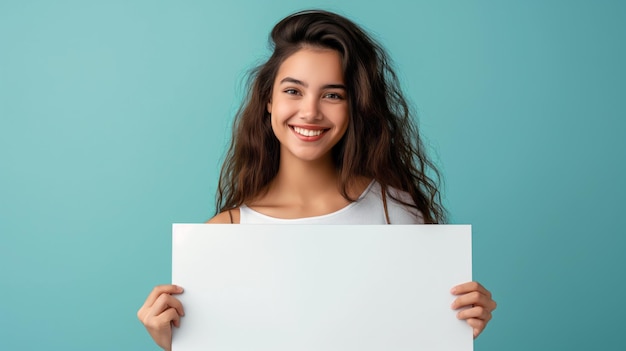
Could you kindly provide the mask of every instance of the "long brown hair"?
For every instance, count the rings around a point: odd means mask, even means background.
[[[348,201],[355,201],[347,193],[348,184],[358,176],[374,179],[383,187],[392,187],[409,193],[414,203],[402,203],[420,210],[426,223],[445,223],[445,210],[442,205],[438,188],[440,174],[426,154],[410,109],[401,91],[397,77],[383,48],[356,24],[338,14],[317,10],[307,10],[290,15],[275,25],[270,36],[270,44],[273,49],[271,57],[263,64],[254,69],[249,76],[247,95],[235,118],[232,139],[221,171],[216,202],[216,213],[240,206],[262,193],[278,171],[280,155],[280,145],[273,133],[267,108],[276,75],[282,62],[291,55],[306,46],[333,49],[341,54],[349,108],[349,120],[347,132],[333,150],[333,159],[339,176],[341,193]]]

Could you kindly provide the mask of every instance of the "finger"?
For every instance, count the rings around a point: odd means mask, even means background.
[[[481,306],[474,306],[476,307],[469,308],[461,311],[457,313],[457,318],[461,320],[466,320],[471,318],[480,319],[487,322],[491,320],[492,316],[489,310]]]
[[[157,299],[150,309],[149,314],[153,316],[157,316],[170,308],[174,308],[179,315],[184,315],[184,312],[182,304],[179,300],[171,295],[167,294],[161,294]]]
[[[159,296],[164,293],[169,294],[178,294],[183,292],[183,288],[179,286],[175,285],[159,285],[155,286],[145,301],[144,305],[141,307],[148,307],[152,306]]]
[[[467,322],[473,330],[473,337],[476,338],[480,335],[485,328],[487,323],[485,321],[478,319],[468,319]]]
[[[471,281],[473,282],[469,282],[461,284],[456,286],[451,289],[451,293],[454,295],[458,295],[465,294],[470,292],[477,291],[491,298],[491,293],[479,283],[475,282]]]
[[[156,316],[152,316],[148,317],[144,324],[149,330],[156,331],[160,331],[171,327],[172,324],[179,325],[180,321],[180,316],[174,308],[171,308],[164,311],[160,314]]]
[[[452,304],[452,309],[457,309],[468,306],[477,305],[485,307],[491,309],[493,304],[491,299],[485,295],[476,291],[467,293],[456,298]]]
[[[169,319],[170,323],[175,327],[179,327],[180,325],[181,316],[176,309],[172,308],[170,308],[163,313],[166,314],[162,317]]]

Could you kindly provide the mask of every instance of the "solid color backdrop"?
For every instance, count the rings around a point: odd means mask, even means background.
[[[229,136],[232,116],[240,101],[245,71],[267,56],[267,35],[277,20],[301,8],[324,8],[342,13],[371,31],[390,52],[407,93],[417,109],[422,132],[445,177],[444,196],[453,223],[473,224],[474,277],[490,288],[499,304],[491,324],[475,344],[477,350],[608,350],[623,347],[625,241],[622,219],[626,194],[625,156],[626,4],[619,1],[277,1],[31,1],[0,0],[0,347],[4,350],[123,350],[156,349],[135,314],[153,285],[170,282],[172,222],[203,222],[211,217],[218,172]]]

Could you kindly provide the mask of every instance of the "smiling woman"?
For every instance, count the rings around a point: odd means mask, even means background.
[[[441,205],[437,179],[439,174],[425,153],[418,131],[385,52],[380,45],[358,26],[344,17],[324,11],[304,11],[287,17],[278,23],[271,32],[272,55],[267,61],[252,72],[247,97],[236,116],[231,144],[221,172],[216,204],[217,216],[212,221],[238,219],[240,207],[244,205],[276,218],[296,218],[327,214],[357,200],[372,181],[380,184],[383,193],[387,193],[426,223],[445,223],[445,211]],[[292,155],[302,155],[309,162],[293,162]],[[339,123],[336,118],[341,115],[348,117],[346,123]]]
[[[271,116],[272,129],[280,144],[281,168],[291,169],[292,158],[309,161],[326,158],[325,163],[332,164],[331,151],[343,136],[348,126],[348,107],[341,63],[341,57],[337,51],[324,49],[303,48],[285,60],[280,67],[274,83],[272,96],[267,108]]]
[[[253,72],[247,98],[236,116],[230,148],[222,170],[217,197],[217,214],[208,223],[392,224],[436,224],[446,221],[436,181],[427,174],[439,175],[423,150],[417,127],[414,123],[394,73],[383,49],[355,24],[344,17],[324,11],[305,11],[288,16],[275,26],[270,36],[275,49],[268,61]],[[179,326],[183,308],[179,300],[171,295],[183,292],[179,286],[167,285],[156,287],[137,314],[156,342],[168,350],[171,344],[171,325]],[[479,335],[487,324],[496,305],[489,291],[476,282],[468,282],[453,288],[452,293],[459,296],[453,304],[452,309],[463,309],[457,315],[474,328],[474,337]]]

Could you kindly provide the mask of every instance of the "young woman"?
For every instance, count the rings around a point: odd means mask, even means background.
[[[437,187],[438,172],[425,154],[417,129],[384,50],[354,23],[339,15],[323,11],[304,11],[289,16],[278,23],[271,32],[271,40],[274,48],[272,56],[251,75],[248,96],[236,117],[231,145],[221,173],[217,198],[217,215],[207,223],[374,224],[417,224],[446,222]],[[167,350],[171,344],[171,325],[179,326],[184,307],[175,296],[183,289],[173,285],[162,285],[154,288],[137,314],[157,344]],[[458,296],[451,307],[462,310],[457,315],[473,328],[476,338],[489,321],[496,304],[489,291],[476,282],[469,282],[452,288],[451,293]]]

